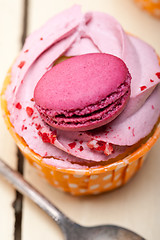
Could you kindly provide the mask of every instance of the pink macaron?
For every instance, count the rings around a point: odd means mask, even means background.
[[[43,75],[35,87],[34,94],[35,105],[39,112],[42,119],[48,124],[53,127],[64,130],[77,131],[83,131],[93,129],[99,127],[108,123],[117,117],[123,110],[128,101],[130,94],[130,90],[131,76],[125,63],[119,58],[110,54],[100,53],[91,53],[70,58],[56,65]]]

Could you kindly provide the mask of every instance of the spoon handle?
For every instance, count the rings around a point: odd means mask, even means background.
[[[54,220],[55,220],[60,227],[61,227],[62,231],[64,231],[64,224],[65,222],[69,222],[72,223],[72,221],[66,216],[57,208],[49,201],[38,191],[34,188],[25,180],[24,179],[21,174],[14,170],[5,163],[0,159],[0,174],[6,178],[20,193],[28,197],[42,209]]]

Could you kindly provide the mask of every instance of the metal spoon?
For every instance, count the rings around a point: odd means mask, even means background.
[[[145,240],[145,239],[133,232],[124,228],[118,226],[110,225],[105,225],[89,227],[82,226],[74,222],[66,216],[50,202],[39,192],[35,189],[26,181],[24,179],[21,174],[20,174],[16,171],[12,169],[5,163],[0,159],[0,174],[6,178],[19,192],[27,196],[49,215],[59,226],[64,234],[64,239],[67,240]]]

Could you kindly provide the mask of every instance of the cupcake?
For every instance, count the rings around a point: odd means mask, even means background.
[[[112,190],[125,184],[141,167],[146,155],[160,135],[159,119],[160,115],[160,88],[159,84],[160,78],[160,68],[158,58],[153,48],[143,41],[125,32],[119,23],[112,17],[104,13],[94,12],[82,13],[80,7],[76,5],[50,19],[46,24],[27,38],[23,48],[7,75],[5,79],[1,96],[1,103],[6,124],[16,143],[24,155],[29,161],[51,184],[57,188],[75,195],[96,194]]]
[[[159,18],[160,16],[160,0],[135,0],[135,1],[140,7],[148,12],[153,15]]]

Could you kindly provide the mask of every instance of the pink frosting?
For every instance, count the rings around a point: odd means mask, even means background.
[[[160,69],[156,53],[149,45],[139,39],[125,33],[120,25],[115,19],[108,15],[103,13],[92,12],[84,14],[81,12],[80,7],[76,5],[51,19],[41,28],[28,37],[23,48],[12,69],[11,83],[6,92],[6,97],[10,114],[10,119],[17,133],[24,138],[29,147],[39,154],[45,157],[53,156],[52,159],[47,158],[47,164],[55,165],[58,167],[64,167],[81,168],[83,164],[104,161],[114,157],[124,152],[127,147],[131,146],[150,133],[158,119],[160,115],[160,106],[159,108],[160,96],[159,75]],[[74,132],[51,129],[48,125],[44,123],[34,105],[33,95],[35,86],[39,80],[52,66],[55,60],[63,55],[68,56],[74,56],[87,53],[97,53],[95,52],[109,53],[121,58],[126,64],[132,77],[131,86],[131,94],[130,99],[125,109],[116,119],[99,130],[87,132]],[[107,145],[112,144],[113,149],[107,148],[109,152],[108,156],[102,151],[98,151],[88,148],[89,144],[95,140],[94,145],[97,141],[101,141]],[[61,160],[54,160],[56,158]]]

